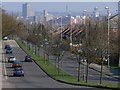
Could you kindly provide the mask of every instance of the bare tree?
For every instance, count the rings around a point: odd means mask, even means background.
[[[58,73],[59,75],[60,64],[59,66],[60,62],[64,56],[65,53],[62,47],[62,44],[59,36],[56,36],[52,45],[54,45],[53,49],[52,47],[52,52],[54,56],[56,56],[57,63],[58,69]]]

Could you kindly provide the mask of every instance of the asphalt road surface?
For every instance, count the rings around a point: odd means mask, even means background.
[[[3,57],[3,71],[2,88],[89,88],[91,87],[82,86],[78,86],[72,85],[61,83],[57,81],[54,80],[46,75],[34,62],[24,62],[25,55],[26,55],[22,49],[20,48],[19,47],[16,43],[15,41],[11,40],[8,40],[6,41],[3,42],[3,47],[4,49],[4,45],[6,44],[10,44],[12,46],[13,50],[13,54],[6,54],[4,53],[2,57]],[[23,77],[14,77],[13,74],[13,70],[12,72],[13,68],[11,66],[12,64],[7,62],[7,58],[10,56],[15,56],[17,60],[22,62],[23,67],[25,74],[25,76]],[[3,49],[4,51],[5,53],[5,50]]]

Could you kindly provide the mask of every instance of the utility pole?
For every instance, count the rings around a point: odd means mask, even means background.
[[[71,28],[70,31],[70,49],[72,53],[72,47],[73,43],[72,38],[72,18],[71,16],[70,23]]]

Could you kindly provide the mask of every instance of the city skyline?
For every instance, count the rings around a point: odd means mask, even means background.
[[[72,12],[83,12],[83,10],[87,10],[89,12],[93,12],[94,8],[97,7],[98,7],[98,11],[101,13],[105,13],[106,12],[105,7],[106,6],[110,7],[111,14],[112,12],[113,14],[117,13],[118,7],[118,2],[29,2],[29,3],[34,11],[37,12],[43,12],[43,10],[47,10],[49,12],[67,12],[65,11]],[[22,5],[26,2],[3,2],[2,5],[5,10],[9,12],[22,12]],[[17,8],[14,8],[15,7]]]

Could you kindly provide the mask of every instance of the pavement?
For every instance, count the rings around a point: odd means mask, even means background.
[[[103,66],[103,73],[109,76],[120,79],[120,69],[116,68],[109,68],[105,66]],[[91,63],[89,67],[100,72],[101,70],[101,65],[100,65],[93,63],[92,64]]]
[[[2,89],[2,41],[0,41],[0,90]]]

